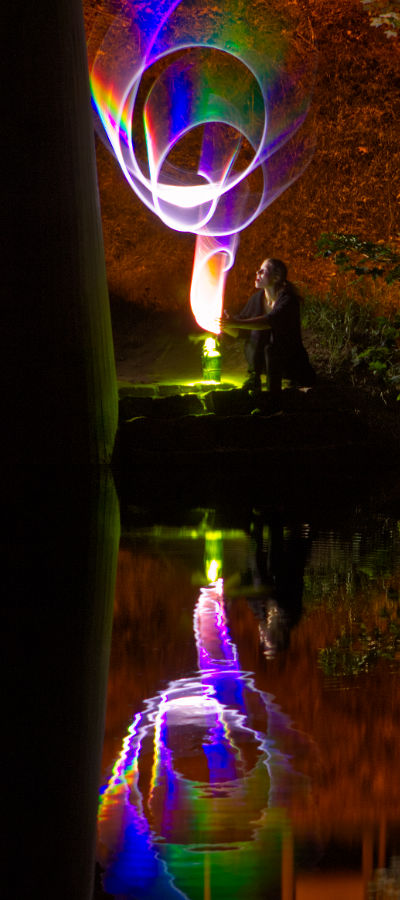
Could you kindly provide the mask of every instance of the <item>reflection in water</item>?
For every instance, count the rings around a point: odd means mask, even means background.
[[[224,608],[223,583],[221,579],[200,591],[194,614],[194,625],[199,667],[198,675],[171,682],[165,691],[147,701],[145,712],[135,717],[108,785],[102,796],[99,817],[99,832],[103,864],[106,869],[105,888],[109,893],[126,896],[166,898],[208,896],[237,898],[248,897],[250,883],[253,897],[262,897],[266,888],[280,888],[282,848],[290,837],[289,809],[292,793],[308,795],[308,779],[296,770],[296,744],[303,745],[303,738],[294,731],[272,696],[256,689],[252,676],[240,670],[237,650],[229,636]],[[289,738],[291,754],[285,750]]]
[[[254,510],[249,529],[252,539],[250,557],[245,571],[241,572],[238,579],[231,578],[227,593],[245,596],[257,619],[260,639],[266,657],[271,658],[279,651],[288,647],[290,640],[290,632],[300,619],[302,611],[303,580],[305,563],[312,545],[310,526],[297,524],[285,529],[279,516],[273,516],[266,522],[259,512]]]
[[[243,530],[227,532],[204,519],[198,529],[139,529],[122,546],[114,635],[115,659],[109,697],[115,755],[117,685],[122,710],[137,709],[100,802],[98,855],[104,872],[104,891],[120,898],[189,898],[292,900],[363,900],[378,882],[372,870],[387,868],[386,883],[391,888],[399,854],[399,777],[395,761],[399,737],[398,702],[400,535],[396,524],[386,520],[377,539],[360,530],[341,534],[296,524],[284,527],[279,518],[255,513]],[[189,648],[192,639],[197,653],[197,671]]]
[[[7,786],[2,811],[4,827],[1,884],[3,897],[46,898],[57,896],[57,900],[89,900],[93,892],[97,804],[106,703],[107,681],[119,539],[119,507],[112,474],[107,468],[71,466],[44,466],[10,467],[3,481],[2,512],[6,528],[1,581],[3,602],[5,607],[3,645],[9,661],[4,743],[9,750],[9,762],[3,769]]]

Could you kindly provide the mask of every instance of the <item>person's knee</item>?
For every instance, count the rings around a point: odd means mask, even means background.
[[[248,366],[249,372],[255,372],[260,375],[266,372],[266,367],[265,362],[264,353],[257,348],[254,344],[248,343],[245,347],[245,356]]]
[[[272,348],[266,348],[265,353],[265,360],[267,373],[274,373],[279,374],[283,377],[284,364],[281,355],[273,351]]]

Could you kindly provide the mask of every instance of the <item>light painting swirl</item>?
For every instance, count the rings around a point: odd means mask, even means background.
[[[234,262],[239,233],[253,222],[260,213],[300,175],[311,158],[313,146],[312,134],[303,127],[309,107],[315,64],[313,45],[305,40],[297,4],[288,4],[284,12],[277,0],[245,2],[241,0],[221,0],[213,5],[193,0],[120,0],[107,20],[102,16],[89,44],[92,95],[99,129],[107,139],[134,193],[170,228],[197,235],[191,295],[192,308],[200,326],[218,334],[226,273]]]
[[[286,836],[291,830],[289,813],[293,798],[301,796],[303,804],[308,803],[310,781],[296,766],[304,752],[304,740],[270,694],[258,690],[250,673],[241,670],[237,648],[230,636],[225,609],[222,579],[201,589],[194,612],[193,623],[199,671],[169,683],[165,690],[146,701],[144,711],[135,715],[109,780],[101,794],[98,819],[99,860],[104,870],[104,890],[114,896],[143,900],[197,900],[207,896],[227,900],[248,900],[250,884],[252,896],[263,897],[269,889],[276,891],[280,879],[282,847]]]

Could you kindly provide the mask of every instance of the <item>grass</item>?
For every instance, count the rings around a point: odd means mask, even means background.
[[[352,383],[368,385],[376,393],[381,394],[383,399],[396,399],[400,402],[400,312],[394,311],[385,315],[379,314],[379,307],[376,301],[363,299],[361,302],[355,295],[339,293],[336,287],[323,297],[313,294],[306,295],[302,314],[303,326],[310,334],[309,348],[311,356],[315,356],[317,363],[322,362],[329,376],[348,376]]]

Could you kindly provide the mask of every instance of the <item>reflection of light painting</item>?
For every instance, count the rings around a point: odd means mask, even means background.
[[[160,900],[214,898],[221,900],[248,900],[250,885],[253,898],[266,897],[266,891],[280,885],[282,849],[290,827],[287,813],[293,794],[306,796],[308,785],[306,778],[295,771],[293,757],[301,740],[271,696],[258,690],[249,674],[240,671],[237,650],[228,633],[223,597],[223,579],[201,590],[194,613],[194,628],[198,657],[199,673],[170,683],[166,690],[146,702],[145,712],[135,717],[100,803],[99,828],[100,861],[104,868],[104,887],[109,894],[141,900]]]
[[[91,58],[91,84],[96,113],[124,175],[139,198],[171,228],[197,235],[191,291],[192,310],[202,328],[218,333],[226,275],[235,258],[239,234],[300,175],[312,154],[312,141],[302,133],[310,96],[315,54],[301,32],[297,4],[286,4],[286,10],[275,0],[265,3],[222,0],[210,6],[191,0],[118,0],[117,13],[93,35],[89,50]]]

